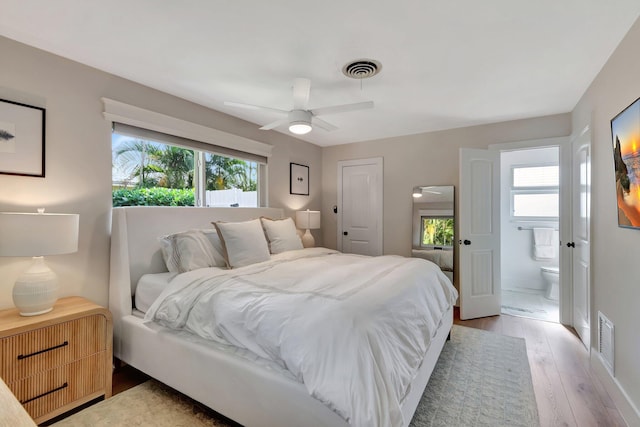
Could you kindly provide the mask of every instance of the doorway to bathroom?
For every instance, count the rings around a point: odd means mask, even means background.
[[[502,313],[511,315],[555,322],[559,322],[560,266],[559,258],[560,190],[560,150],[558,146],[509,150],[500,153],[501,257]]]

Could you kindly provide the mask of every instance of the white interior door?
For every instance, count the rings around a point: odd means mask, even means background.
[[[572,142],[573,161],[572,170],[572,240],[566,244],[571,248],[572,256],[573,310],[573,325],[586,347],[590,349],[590,214],[591,192],[591,175],[590,132],[586,131]]]
[[[382,158],[344,161],[338,162],[338,225],[337,248],[343,252],[374,256],[382,255],[383,217],[383,167]]]
[[[460,172],[459,247],[460,313],[461,320],[496,315],[501,313],[500,254],[500,169],[499,152],[495,150],[464,149],[460,149]]]

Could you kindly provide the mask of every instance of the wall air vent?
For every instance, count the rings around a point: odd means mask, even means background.
[[[598,351],[604,364],[612,376],[614,376],[614,325],[609,319],[600,312],[598,312]]]
[[[358,79],[363,79],[372,77],[379,73],[382,69],[382,65],[377,61],[370,59],[362,59],[353,61],[345,65],[342,69],[343,74],[349,78]]]

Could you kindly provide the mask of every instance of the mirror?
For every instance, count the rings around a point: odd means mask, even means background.
[[[454,219],[454,186],[417,186],[413,188],[412,230],[412,257],[418,257],[434,262],[448,276],[452,283],[454,282],[454,232],[455,228]]]

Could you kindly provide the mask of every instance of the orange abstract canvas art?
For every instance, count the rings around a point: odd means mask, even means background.
[[[619,226],[623,227],[640,228],[640,97],[610,121],[611,125],[615,172],[615,184]]]

